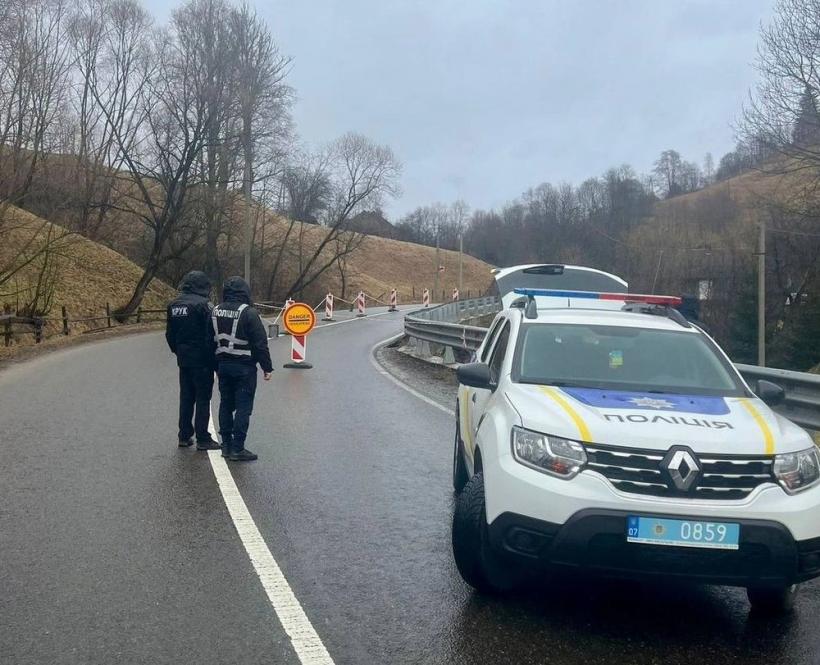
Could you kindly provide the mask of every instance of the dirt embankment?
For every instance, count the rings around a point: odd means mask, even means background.
[[[68,315],[70,338],[98,328],[107,328],[106,303],[113,309],[126,303],[143,271],[140,267],[117,252],[17,208],[5,206],[0,211],[3,232],[0,244],[0,267],[23,266],[0,285],[0,314],[6,305],[15,313],[37,298],[37,310],[46,311],[43,334],[46,339],[63,336],[62,307]],[[14,324],[9,347],[5,343],[5,326],[0,325],[0,358],[7,358],[15,354],[18,349],[35,343],[31,326]],[[143,310],[164,309],[175,290],[159,280],[154,280],[149,287],[142,305]],[[159,314],[144,314],[143,322],[165,318]],[[111,327],[120,325],[112,318]],[[88,317],[100,317],[93,321]]]

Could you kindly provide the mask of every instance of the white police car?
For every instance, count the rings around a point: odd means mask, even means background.
[[[496,317],[474,362],[460,367],[453,475],[457,498],[452,531],[455,562],[464,580],[479,590],[499,592],[519,584],[525,571],[575,569],[617,576],[671,578],[745,587],[752,606],[777,612],[792,607],[798,583],[820,575],[820,466],[817,450],[808,434],[768,407],[784,399],[782,388],[761,380],[752,391],[714,340],[673,308],[681,301],[674,297],[517,289],[520,298]],[[537,297],[566,298],[565,308],[538,309]],[[602,309],[596,305],[617,300],[624,302],[621,310]],[[575,306],[585,298],[588,308]]]

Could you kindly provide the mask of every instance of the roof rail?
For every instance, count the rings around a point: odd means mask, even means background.
[[[693,326],[691,322],[685,318],[681,312],[674,308],[666,305],[660,305],[648,303],[640,303],[628,302],[622,307],[622,311],[660,316],[664,316],[672,320],[685,328],[692,328]]]
[[[529,319],[537,318],[538,314],[536,300],[536,296],[612,301],[624,301],[623,311],[667,317],[686,328],[692,328],[691,324],[676,307],[680,306],[683,298],[676,296],[645,294],[613,293],[585,291],[545,289],[515,288],[514,292],[527,298],[522,297],[515,300],[511,306],[524,309],[524,316]]]
[[[616,293],[588,291],[528,288],[515,288],[514,293],[521,295],[535,297],[549,297],[585,299],[612,301],[621,301],[629,303],[642,303],[675,307],[681,305],[682,299],[677,296],[646,294]]]

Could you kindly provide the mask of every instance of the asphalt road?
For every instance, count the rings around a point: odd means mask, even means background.
[[[674,587],[573,579],[551,580],[511,598],[491,599],[473,594],[458,577],[450,553],[452,419],[416,398],[380,374],[370,361],[372,345],[401,330],[401,314],[386,314],[318,330],[309,337],[308,354],[314,370],[281,370],[290,349],[287,337],[271,342],[277,370],[271,383],[260,382],[248,446],[261,456],[256,463],[229,467],[250,514],[335,663],[748,663],[816,663],[820,661],[820,584],[806,584],[793,617],[775,620],[750,615],[743,592],[722,588]],[[298,660],[237,535],[205,453],[175,447],[176,369],[160,334],[151,333],[64,350],[0,372],[0,604],[0,663],[294,663]]]

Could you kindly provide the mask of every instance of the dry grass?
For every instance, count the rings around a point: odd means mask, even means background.
[[[439,276],[438,294],[432,295],[436,274],[436,248],[374,236],[365,236],[361,244],[347,259],[345,297],[351,300],[360,289],[376,298],[387,299],[391,289],[397,288],[399,302],[411,302],[415,293],[415,301],[420,301],[423,288],[430,288],[432,300],[440,300],[444,291],[446,300],[451,297],[452,289],[458,286],[458,252],[440,250],[439,263],[446,269]],[[328,232],[326,228],[314,225],[295,223],[286,247],[287,265],[277,278],[277,286],[284,290],[297,276],[300,235],[303,248],[302,255],[307,256],[315,249]],[[492,283],[491,266],[465,253],[463,260],[463,298],[483,294]],[[334,264],[313,284],[305,290],[305,299],[318,301],[329,291],[340,296],[342,279],[338,266]],[[269,257],[283,241],[289,222],[280,218],[272,217],[267,220],[266,237]],[[324,261],[332,257],[333,242],[323,254]]]
[[[757,224],[760,215],[766,212],[767,205],[780,203],[789,207],[797,205],[806,197],[815,195],[813,174],[808,171],[792,171],[779,174],[756,171],[749,171],[694,192],[658,202],[655,208],[654,217],[661,218],[674,214],[675,209],[698,205],[706,199],[724,196],[736,204],[741,213],[741,221],[747,224]]]
[[[142,273],[141,268],[115,251],[77,235],[66,235],[59,243],[55,289],[49,319],[59,319],[62,305],[66,307],[70,320],[105,315],[105,303],[110,303],[112,309],[126,303]],[[49,226],[58,235],[64,234],[64,230],[22,210],[12,207],[4,211],[14,230],[3,236],[0,248],[0,263],[4,264],[9,258],[18,255],[26,242],[36,233],[35,244],[44,242]],[[40,264],[36,261],[18,274],[14,279],[0,287],[0,305],[9,304],[14,310],[25,298],[25,292],[36,283]],[[161,280],[154,280],[149,287],[142,305],[145,309],[163,309],[175,291]],[[71,324],[71,335],[107,325],[104,320]],[[50,320],[45,329],[46,337],[62,333],[62,323],[57,320]],[[16,344],[31,344],[33,335],[22,335],[16,340]],[[8,353],[0,346],[0,356]]]

